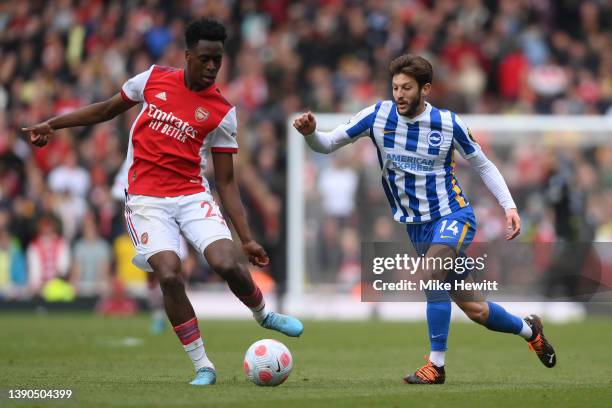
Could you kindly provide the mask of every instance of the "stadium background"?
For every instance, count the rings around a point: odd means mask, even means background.
[[[399,379],[421,364],[427,349],[422,303],[396,303],[393,310],[364,311],[363,317],[395,317],[400,311],[411,311],[414,322],[371,319],[354,322],[306,320],[306,333],[299,339],[277,337],[291,349],[296,362],[291,378],[279,389],[261,389],[247,382],[242,371],[242,355],[251,342],[274,335],[251,322],[213,319],[215,313],[247,318],[248,312],[193,253],[184,266],[207,348],[219,371],[219,386],[203,390],[188,386],[192,370],[171,329],[157,336],[149,333],[150,316],[143,314],[121,319],[95,316],[90,311],[100,299],[110,300],[116,312],[134,313],[132,298],[144,300],[144,274],[129,264],[133,250],[123,227],[122,203],[110,197],[114,177],[123,160],[135,108],[107,124],[61,131],[46,149],[33,149],[19,128],[114,95],[126,79],[155,63],[183,67],[182,30],[187,21],[199,16],[213,16],[224,22],[231,31],[219,83],[226,97],[238,106],[240,153],[237,157],[240,186],[253,231],[272,256],[271,274],[280,293],[284,288],[287,244],[300,240],[308,263],[306,288],[320,284],[320,297],[301,299],[301,303],[332,315],[343,306],[360,311],[369,306],[350,293],[355,283],[356,249],[363,236],[405,240],[402,229],[391,222],[366,142],[327,158],[307,153],[302,164],[306,229],[298,236],[288,235],[290,129],[286,126],[291,114],[309,109],[321,113],[352,112],[390,95],[387,63],[394,56],[407,50],[428,57],[436,69],[431,103],[463,114],[546,115],[550,121],[594,114],[604,123],[602,138],[589,133],[510,133],[480,138],[488,155],[498,164],[519,204],[524,223],[523,246],[539,242],[600,242],[607,254],[612,235],[612,150],[609,125],[612,114],[612,14],[610,0],[522,0],[290,1],[286,0],[96,1],[0,1],[0,406],[43,406],[47,401],[5,401],[8,389],[73,389],[74,399],[56,402],[55,406],[135,407],[270,406],[279,402],[296,407],[420,406],[609,406],[612,394],[609,345],[612,341],[609,302],[590,305],[590,315],[562,324],[546,323],[546,331],[559,353],[559,365],[546,371],[519,338],[487,332],[473,323],[456,322],[452,325],[446,384],[433,390],[404,386]],[[483,240],[499,241],[501,212],[467,165],[459,163],[459,179],[476,208]],[[68,302],[46,302],[41,299],[42,280],[34,278],[42,268],[75,284],[78,299]],[[42,260],[26,255],[41,233],[67,248]],[[63,298],[62,280],[44,296]],[[340,186],[343,200],[329,200]],[[569,312],[556,303],[557,315]],[[526,146],[515,140],[539,141]]]
[[[123,226],[122,203],[111,198],[113,178],[124,158],[130,127],[137,113],[135,108],[113,121],[92,127],[62,130],[46,149],[33,149],[18,129],[116,94],[125,80],[155,64],[183,67],[183,29],[186,22],[198,15],[214,16],[226,24],[230,34],[218,83],[228,99],[238,107],[240,153],[237,158],[240,186],[253,232],[274,260],[269,271],[280,294],[284,291],[287,267],[287,223],[287,120],[293,112],[353,112],[390,95],[387,61],[405,50],[428,57],[436,68],[432,104],[466,114],[612,115],[612,52],[610,2],[606,1],[414,1],[397,2],[289,1],[65,1],[11,1],[0,4],[0,173],[2,177],[0,188],[0,294],[8,300],[37,300],[46,280],[55,276],[69,279],[80,297],[107,297],[120,281],[134,295],[144,294],[144,275],[130,264],[132,248]],[[506,177],[521,209],[526,239],[609,241],[612,236],[612,147],[606,143],[532,149],[516,143],[497,154],[485,146]],[[303,177],[317,190],[308,203],[323,203],[316,215],[322,221],[314,230],[305,231],[314,281],[348,283],[355,278],[355,248],[361,236],[391,237],[393,226],[387,212],[367,211],[384,199],[376,178],[366,171],[368,156],[358,148],[355,153],[338,155],[333,166],[317,166],[316,158],[310,158]],[[462,177],[468,196],[477,196],[479,222],[490,240],[501,236],[501,215],[473,177]],[[555,220],[555,205],[549,196],[551,177],[560,175],[567,188],[563,217],[580,226],[565,232]],[[203,283],[220,283],[201,258],[192,252],[184,268],[192,289]],[[38,260],[32,248],[41,234],[54,234],[62,249]],[[359,214],[368,214],[369,224],[358,224]]]

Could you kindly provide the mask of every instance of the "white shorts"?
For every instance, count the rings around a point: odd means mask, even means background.
[[[143,270],[149,272],[153,270],[147,261],[151,256],[162,251],[173,251],[183,260],[187,249],[181,246],[181,233],[201,254],[212,243],[221,239],[232,239],[231,234],[221,213],[211,194],[206,192],[196,194],[173,197],[158,197],[138,195],[126,195],[125,215],[128,231],[136,250],[136,255],[132,261],[134,265]]]

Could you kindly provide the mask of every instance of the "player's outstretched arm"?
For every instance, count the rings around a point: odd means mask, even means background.
[[[316,120],[313,114],[310,111],[302,114],[295,119],[293,125],[302,135],[306,136],[311,134],[315,132],[316,128]]]
[[[111,119],[124,112],[138,103],[125,101],[119,93],[105,101],[92,104],[76,110],[67,114],[55,117],[41,123],[28,127],[22,128],[22,131],[29,133],[31,143],[36,146],[41,147],[47,144],[49,140],[54,134],[55,130],[79,126],[87,126],[103,122]]]
[[[223,208],[224,208],[241,240],[243,250],[252,264],[262,267],[269,263],[269,258],[262,246],[253,240],[246,218],[246,213],[240,198],[240,193],[234,177],[233,154],[229,153],[214,153],[213,151],[212,155],[215,173],[215,182]]]
[[[521,223],[516,206],[505,181],[499,170],[486,156],[480,149],[476,154],[467,159],[472,166],[478,173],[486,186],[496,198],[505,211],[507,229],[506,240],[511,240],[520,234]]]
[[[303,135],[306,142],[313,151],[326,154],[330,153],[346,145],[354,142],[363,136],[369,135],[375,109],[373,105],[361,111],[357,114],[347,123],[339,126],[329,132],[323,132],[316,129],[316,120],[314,116],[311,112],[303,113],[294,120],[293,126]]]
[[[310,111],[302,114],[295,119],[293,124],[294,128],[303,135],[306,142],[313,151],[326,154],[330,153],[335,149],[332,149],[332,144],[330,138],[326,135],[316,130],[316,120],[313,114]]]
[[[302,114],[297,118],[296,118],[293,125],[304,137],[304,139],[312,150],[319,153],[328,154],[338,149],[346,143],[338,143],[341,139],[345,138],[344,132],[339,132],[338,129],[331,132],[321,132],[316,130],[316,120],[313,114],[310,111]]]

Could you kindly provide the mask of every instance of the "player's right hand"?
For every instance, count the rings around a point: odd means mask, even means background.
[[[269,257],[263,247],[255,241],[251,240],[243,244],[242,248],[248,258],[250,263],[256,266],[263,267],[267,266],[269,263]]]
[[[316,121],[314,116],[310,111],[302,114],[297,118],[296,118],[293,124],[294,128],[295,128],[302,134],[306,136],[313,133],[316,129]]]
[[[511,240],[520,234],[521,226],[521,221],[516,208],[511,208],[506,210],[506,219],[507,229],[506,240]]]
[[[48,122],[43,122],[30,127],[21,128],[23,132],[28,132],[30,137],[30,142],[37,147],[41,147],[45,146],[48,142],[51,136],[53,136],[55,131],[52,127]]]

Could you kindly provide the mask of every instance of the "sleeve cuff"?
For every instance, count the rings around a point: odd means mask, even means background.
[[[226,147],[211,147],[211,152],[214,153],[230,153],[234,154],[238,153],[238,148]]]
[[[123,87],[120,91],[121,96],[124,101],[131,103],[138,103],[138,101],[135,101],[128,97],[126,93],[124,92]]]

